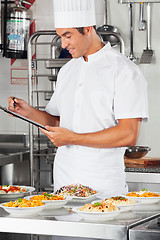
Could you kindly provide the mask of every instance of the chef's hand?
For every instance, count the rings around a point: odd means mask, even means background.
[[[68,145],[72,144],[72,140],[73,140],[76,134],[76,133],[73,132],[65,128],[57,127],[45,126],[45,128],[49,131],[44,130],[40,128],[40,129],[51,141],[56,147],[65,146],[63,145]]]
[[[9,97],[8,100],[8,104],[9,104],[8,108],[9,110],[17,113],[25,117],[29,118],[29,117],[31,113],[32,108],[27,102],[22,99],[21,99],[14,97]]]

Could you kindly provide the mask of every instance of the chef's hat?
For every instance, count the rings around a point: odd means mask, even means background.
[[[81,27],[92,26],[96,25],[95,11],[94,0],[53,0],[54,19],[55,27],[56,28],[72,28]]]

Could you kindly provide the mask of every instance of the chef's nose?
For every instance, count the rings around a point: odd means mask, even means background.
[[[68,44],[66,40],[61,38],[61,47],[64,48],[62,49],[67,48]]]

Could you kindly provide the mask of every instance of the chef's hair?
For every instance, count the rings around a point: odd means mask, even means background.
[[[78,27],[76,28],[79,32],[80,33],[83,35],[84,35],[84,27]],[[93,28],[95,29],[96,32],[96,26],[94,24]]]

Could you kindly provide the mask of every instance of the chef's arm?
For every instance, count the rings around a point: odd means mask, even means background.
[[[64,128],[54,128],[49,126],[45,127],[50,131],[48,132],[46,131],[41,129],[50,139],[53,143],[57,147],[65,145],[78,145],[96,148],[110,148],[127,146],[131,146],[135,145],[138,137],[141,123],[141,118],[137,118],[133,119],[121,119],[118,121],[118,125],[117,125],[113,127],[96,132],[88,133],[76,133]]]
[[[92,133],[84,134],[80,134],[76,137],[73,140],[73,145],[81,145],[90,147],[101,148],[111,148],[115,147],[132,146],[136,144],[139,133],[141,123],[141,119],[120,119],[118,125],[115,126],[101,131]]]
[[[48,125],[55,127],[59,127],[59,116],[54,116],[44,111],[38,110],[32,107],[32,111],[31,109],[29,116],[28,114],[28,118],[41,124],[45,126]]]
[[[17,113],[23,116],[39,123],[43,125],[46,125],[58,127],[59,125],[59,118],[58,116],[54,116],[44,111],[38,110],[31,106],[25,101],[22,99],[11,97],[9,97],[8,100],[9,107],[8,108],[9,110]]]

